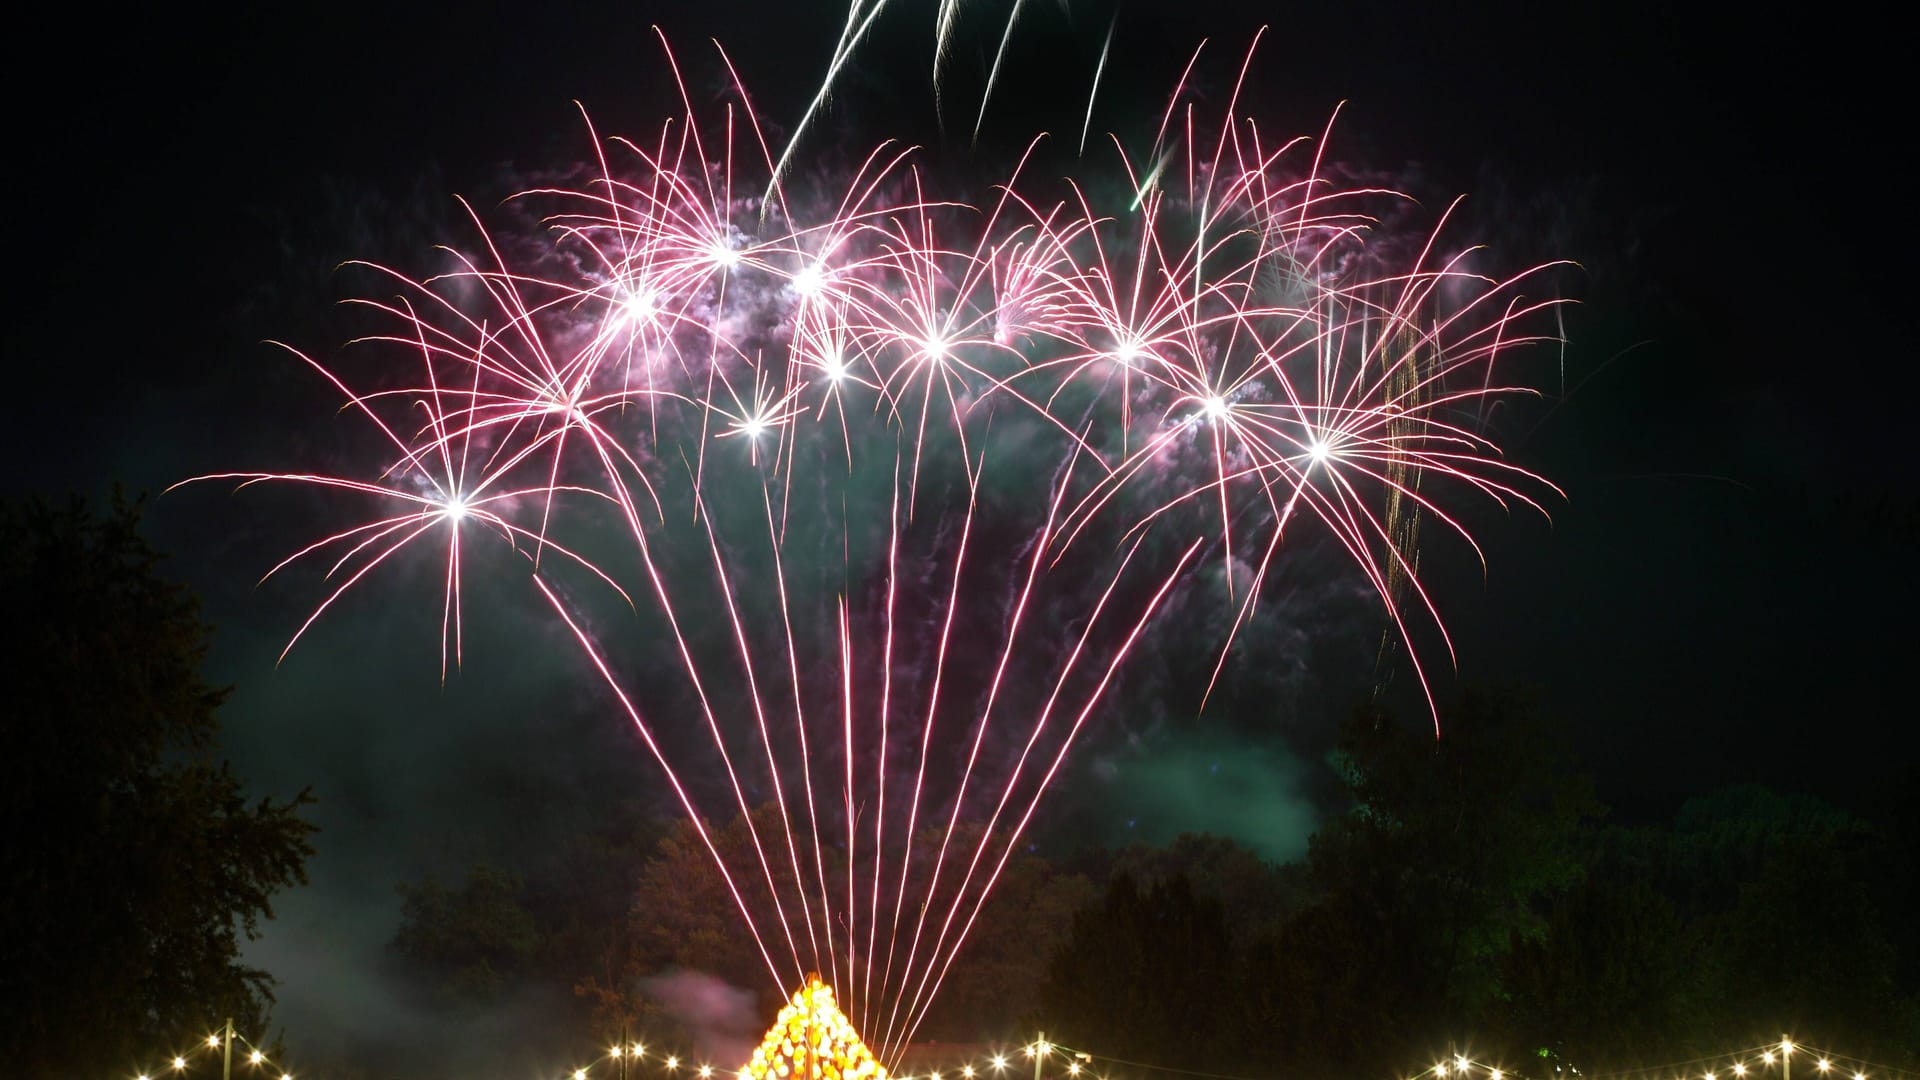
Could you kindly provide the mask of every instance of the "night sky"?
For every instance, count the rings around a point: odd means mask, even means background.
[[[1437,575],[1462,666],[1439,684],[1533,684],[1622,821],[1662,820],[1690,795],[1748,780],[1867,806],[1913,766],[1912,620],[1920,581],[1908,286],[1896,269],[1914,248],[1903,100],[1907,64],[1887,29],[1818,12],[1782,22],[1672,15],[1662,3],[1567,8],[1188,3],[1029,2],[979,148],[965,139],[1006,4],[976,0],[966,8],[941,132],[929,88],[932,2],[896,2],[857,66],[820,142],[896,137],[925,145],[930,169],[986,179],[1037,130],[1075,135],[1099,44],[1119,8],[1097,130],[1134,124],[1161,104],[1193,45],[1210,38],[1206,89],[1220,96],[1257,26],[1270,24],[1245,107],[1271,131],[1317,133],[1342,100],[1333,156],[1437,200],[1468,194],[1459,229],[1516,265],[1569,257],[1568,349],[1534,358],[1546,402],[1502,419],[1514,457],[1566,489],[1553,518],[1476,516],[1492,569],[1484,580],[1467,558]],[[356,290],[332,271],[347,257],[404,262],[457,233],[455,192],[485,205],[586,153],[576,98],[604,132],[648,131],[676,105],[650,25],[666,30],[700,94],[721,86],[708,37],[724,43],[770,125],[791,125],[823,71],[845,10],[832,3],[450,5],[447,10],[335,3],[303,18],[276,6],[216,16],[160,7],[116,18],[73,4],[15,18],[7,49],[9,278],[4,356],[13,402],[5,428],[8,493],[159,489],[198,472],[351,460],[326,389],[263,338],[330,353],[344,336],[332,302]],[[276,670],[273,658],[318,594],[252,583],[322,520],[322,503],[234,498],[210,488],[159,497],[148,524],[217,627],[212,675],[239,688],[224,712],[227,753],[262,792],[316,789],[320,855],[251,955],[282,979],[277,1019],[295,1029],[370,1038],[392,1018],[378,960],[399,911],[394,884],[540,845],[602,812],[608,793],[651,791],[653,767],[571,655],[513,618],[472,620],[468,669],[440,686],[432,620],[370,602],[329,623]],[[1269,709],[1096,734],[1054,795],[1054,823],[1077,822],[1097,841],[1163,840],[1186,828],[1231,832],[1279,858],[1298,854],[1327,800],[1326,753],[1339,717],[1368,694],[1380,616],[1362,605],[1300,603]]]

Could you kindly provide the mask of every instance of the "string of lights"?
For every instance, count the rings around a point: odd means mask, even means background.
[[[1914,1080],[1916,1074],[1898,1067],[1796,1042],[1789,1036],[1778,1041],[1697,1058],[1595,1074],[1572,1072],[1583,1080],[1759,1080],[1769,1077],[1790,1078],[1796,1059],[1812,1067],[1812,1074],[1801,1074],[1809,1080]],[[1406,1080],[1554,1080],[1558,1078],[1538,1077],[1457,1054],[1413,1075]]]
[[[186,1077],[203,1067],[217,1068],[225,1075],[232,1075],[236,1065],[252,1071],[241,1075],[252,1080],[295,1080],[294,1075],[244,1035],[234,1029],[229,1020],[224,1026],[183,1051],[168,1055],[164,1066],[154,1070],[143,1070],[136,1075],[136,1080],[155,1080],[156,1076]],[[237,1048],[244,1049],[244,1056],[236,1060],[231,1052]]]
[[[1570,1069],[1581,1080],[1790,1080],[1795,1062],[1813,1071],[1801,1074],[1807,1080],[1920,1080],[1920,1074],[1899,1067],[1785,1039],[1691,1059],[1590,1075]],[[842,1068],[824,1056],[819,1071],[780,1073],[764,1054],[741,1070],[721,1069],[672,1053],[649,1050],[643,1041],[615,1044],[594,1061],[555,1072],[553,1080],[626,1080],[648,1065],[671,1077],[684,1073],[699,1080],[899,1080],[977,1080],[985,1073],[1004,1074],[1015,1065],[1013,1053],[997,1051],[978,1059],[920,1073],[889,1076],[884,1067]],[[225,1071],[251,1070],[240,1074],[246,1080],[295,1080],[293,1075],[230,1024],[182,1052],[171,1055],[163,1069],[139,1072],[133,1080],[159,1080],[190,1076],[210,1064]],[[1099,1064],[1213,1080],[1254,1080],[1246,1077],[1131,1060],[1075,1049],[1040,1037],[1018,1049],[1021,1064],[1058,1058],[1065,1066],[1052,1075],[1087,1080],[1108,1080]],[[1403,1080],[1564,1080],[1564,1075],[1544,1077],[1456,1054],[1407,1077]],[[835,1032],[834,1042],[844,1042],[851,1032]],[[233,1057],[228,1049],[242,1050],[242,1056]]]
[[[1045,1060],[1059,1059],[1064,1066],[1051,1075],[1084,1080],[1108,1080],[1097,1063],[1195,1077],[1204,1080],[1247,1080],[1251,1078],[1134,1061],[1079,1050],[1048,1040],[1043,1035],[1013,1051],[997,1051],[971,1061],[959,1062],[913,1074],[889,1074],[883,1067],[860,1071],[857,1051],[845,1055],[855,1064],[845,1068],[823,1053],[818,1080],[834,1080],[837,1075],[849,1080],[870,1076],[878,1080],[979,1080],[989,1074],[997,1077],[1038,1058]],[[636,1043],[628,1047],[616,1045],[595,1062],[558,1073],[556,1080],[602,1080],[615,1072],[623,1059],[637,1062],[646,1052],[644,1046]],[[742,1070],[716,1070],[710,1065],[700,1065],[696,1071],[701,1080],[712,1080],[717,1076],[727,1080],[810,1080],[802,1074],[780,1074],[770,1051]],[[683,1066],[678,1056],[669,1056],[662,1060],[668,1072],[675,1072]],[[791,1016],[776,1024],[773,1032],[779,1032],[793,1022]],[[846,1033],[833,1030],[834,1043],[846,1042]],[[790,1051],[784,1063],[791,1065],[793,1061]]]

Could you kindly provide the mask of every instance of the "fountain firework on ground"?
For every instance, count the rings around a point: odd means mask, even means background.
[[[431,547],[441,572],[442,674],[461,659],[466,574],[526,574],[654,756],[708,849],[776,987],[819,969],[885,1060],[914,1034],[1066,756],[1170,596],[1218,584],[1225,605],[1222,662],[1270,583],[1285,538],[1304,529],[1333,538],[1373,584],[1403,638],[1415,622],[1445,634],[1411,548],[1423,518],[1474,543],[1445,502],[1461,490],[1532,506],[1551,486],[1502,459],[1471,419],[1488,400],[1524,390],[1500,383],[1494,366],[1555,300],[1534,300],[1434,253],[1438,226],[1408,266],[1379,268],[1368,230],[1393,193],[1331,184],[1316,139],[1270,145],[1231,100],[1209,136],[1176,93],[1145,156],[1115,156],[1127,195],[1106,207],[1088,184],[1011,175],[978,207],[945,200],[905,148],[882,143],[832,197],[802,196],[785,181],[739,86],[736,102],[702,116],[690,105],[646,139],[599,139],[588,182],[524,193],[545,232],[496,239],[473,214],[479,242],[452,272],[421,280],[374,266],[397,296],[360,301],[391,327],[369,343],[407,361],[415,376],[366,389],[297,351],[367,425],[383,456],[361,476],[261,471],[220,476],[334,488],[369,513],[275,565],[321,561],[333,582],[288,648],[341,596]],[[705,823],[715,811],[744,818],[754,857],[744,868],[722,858]],[[612,654],[601,626],[636,619],[657,649],[640,657]]]

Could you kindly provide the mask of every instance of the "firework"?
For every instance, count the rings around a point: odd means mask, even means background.
[[[1221,566],[1230,609],[1221,662],[1265,594],[1285,541],[1307,530],[1333,538],[1371,582],[1399,634],[1443,626],[1411,549],[1423,519],[1474,541],[1449,504],[1461,491],[1537,507],[1551,486],[1506,461],[1471,422],[1475,407],[1513,392],[1496,367],[1549,306],[1438,254],[1438,228],[1409,264],[1382,269],[1368,242],[1387,192],[1333,185],[1321,163],[1325,138],[1271,145],[1237,108],[1239,83],[1211,136],[1170,106],[1147,155],[1117,154],[1128,194],[1112,207],[1082,183],[1034,183],[1021,167],[979,208],[941,199],[905,150],[877,147],[832,198],[791,196],[743,93],[711,116],[689,104],[648,140],[598,138],[589,183],[527,192],[547,232],[500,245],[476,214],[477,253],[426,280],[374,267],[401,296],[364,303],[391,328],[367,340],[412,372],[369,390],[300,355],[371,429],[380,457],[360,478],[271,471],[220,475],[337,490],[371,509],[272,568],[325,559],[335,584],[294,635],[427,542],[443,545],[442,672],[462,659],[463,574],[525,574],[644,741],[718,867],[773,982],[784,988],[818,970],[886,1060],[919,1026],[1066,756],[1176,593],[1194,590],[1196,568]],[[716,811],[745,821],[751,864],[730,866],[703,822]],[[877,9],[852,11],[843,53]],[[631,656],[611,643],[637,636],[651,647]]]

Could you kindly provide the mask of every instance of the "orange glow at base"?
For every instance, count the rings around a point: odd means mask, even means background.
[[[805,987],[793,994],[749,1062],[740,1071],[740,1080],[888,1080],[887,1070],[876,1061],[835,1002],[833,990],[811,973]]]

